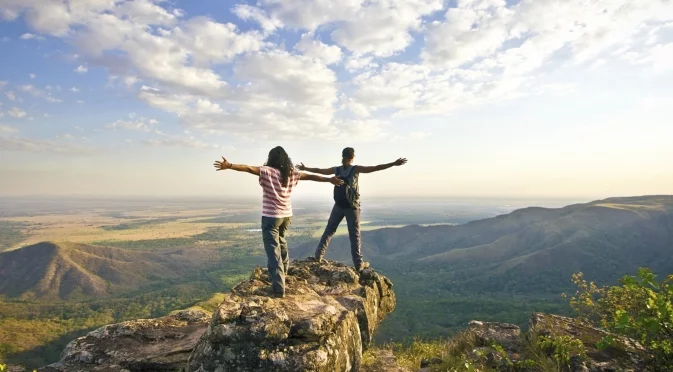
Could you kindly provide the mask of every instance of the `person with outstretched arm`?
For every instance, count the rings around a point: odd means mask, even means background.
[[[328,178],[296,171],[288,155],[282,147],[278,146],[272,149],[269,153],[266,164],[262,166],[253,166],[229,163],[223,156],[221,161],[214,161],[215,171],[232,170],[249,173],[258,176],[263,193],[262,216],[261,222],[263,241],[268,260],[268,268],[274,297],[285,297],[285,276],[289,267],[289,257],[287,243],[285,236],[291,222],[292,212],[291,195],[300,180],[307,180],[319,182],[329,182],[337,186],[341,185],[345,182],[335,177]]]
[[[364,261],[361,252],[360,213],[360,205],[358,181],[359,174],[371,173],[402,165],[407,162],[407,158],[400,158],[393,162],[374,166],[367,166],[353,165],[355,153],[353,148],[348,147],[342,150],[342,166],[327,168],[316,168],[306,167],[302,162],[296,167],[300,170],[327,175],[334,174],[345,182],[343,186],[334,189],[334,197],[335,203],[332,209],[328,222],[313,258],[321,263],[326,253],[328,244],[345,216],[347,223],[351,248],[352,259],[356,270],[360,272],[371,265]]]

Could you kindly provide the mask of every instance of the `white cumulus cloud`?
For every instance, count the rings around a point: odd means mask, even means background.
[[[305,56],[316,59],[327,65],[338,63],[342,58],[342,49],[335,45],[328,45],[323,43],[319,40],[315,40],[313,34],[309,33],[305,33],[297,44],[296,44],[294,48]]]
[[[8,111],[7,114],[12,117],[21,119],[27,116],[27,113],[19,108],[18,107],[14,107]]]

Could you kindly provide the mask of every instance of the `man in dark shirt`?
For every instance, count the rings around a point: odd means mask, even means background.
[[[363,270],[370,266],[368,262],[363,261],[361,250],[360,215],[360,206],[358,180],[359,174],[380,171],[395,166],[399,166],[403,165],[407,162],[407,158],[400,158],[393,162],[374,166],[365,166],[353,165],[355,153],[353,148],[347,147],[342,152],[342,165],[337,167],[325,168],[313,168],[307,167],[302,163],[297,166],[299,170],[326,175],[335,175],[340,178],[344,179],[354,192],[354,200],[350,200],[349,204],[337,199],[337,190],[335,187],[335,204],[332,210],[326,227],[319,244],[316,250],[314,258],[318,261],[322,261],[326,253],[329,242],[333,236],[344,217],[346,218],[350,240],[352,257],[355,268],[359,271]]]

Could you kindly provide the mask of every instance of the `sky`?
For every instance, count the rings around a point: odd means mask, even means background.
[[[673,6],[671,0],[269,0],[247,1],[129,0],[0,0],[0,195],[162,195],[247,197],[261,194],[257,179],[249,174],[213,171],[212,163],[223,156],[233,163],[262,165],[270,149],[281,144],[295,162],[314,167],[338,166],[342,147],[355,147],[357,164],[374,165],[405,157],[410,161],[404,166],[360,177],[362,197],[602,197],[673,193]],[[329,184],[305,182],[295,192],[301,196],[331,195]]]

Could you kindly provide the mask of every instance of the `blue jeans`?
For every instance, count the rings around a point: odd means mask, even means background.
[[[285,291],[285,277],[289,267],[289,259],[287,241],[285,235],[291,223],[291,217],[277,218],[263,216],[261,221],[264,246],[268,261],[267,267],[268,267],[273,293],[280,295],[284,295]]]
[[[357,269],[361,266],[363,259],[361,252],[360,214],[360,208],[345,208],[335,204],[331,212],[328,222],[315,253],[315,258],[322,258],[325,256],[329,242],[336,232],[339,225],[344,218],[346,218],[351,248],[351,253],[354,265]]]

